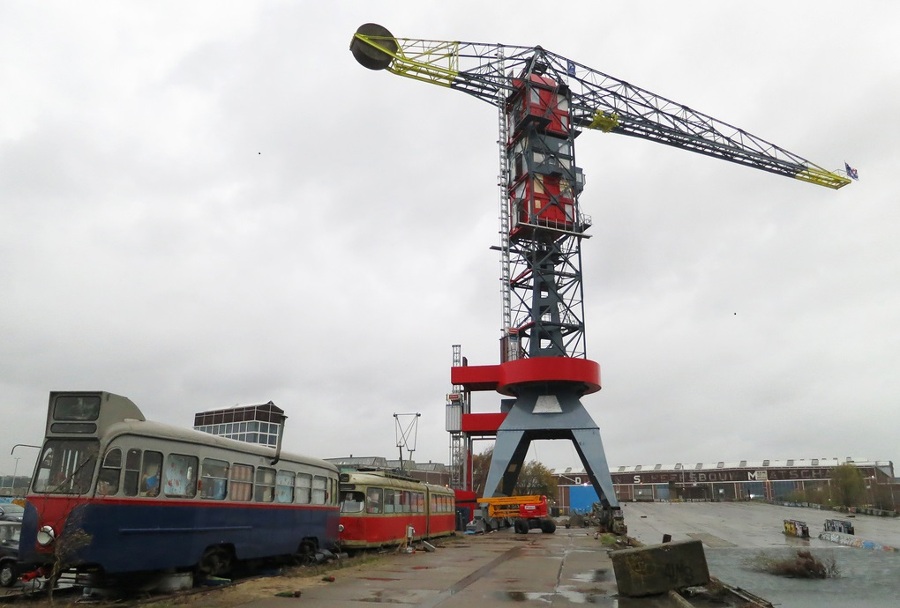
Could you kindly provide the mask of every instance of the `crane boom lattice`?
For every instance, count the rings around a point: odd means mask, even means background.
[[[584,174],[575,162],[574,139],[584,130],[632,136],[833,189],[850,184],[849,177],[824,168],[748,132],[537,46],[532,47],[453,41],[398,38],[378,24],[361,25],[350,43],[353,56],[365,67],[464,92],[497,107],[500,166],[501,347],[499,365],[467,366],[455,345],[451,379],[457,400],[448,399],[448,429],[451,433],[451,460],[471,462],[459,453],[464,444],[471,451],[471,436],[496,435],[496,442],[483,495],[511,495],[531,442],[540,439],[571,439],[603,506],[614,509],[618,505],[598,428],[579,399],[600,389],[600,366],[586,356],[580,245],[592,223],[577,202],[584,187]],[[474,390],[494,390],[511,398],[502,401],[500,414],[476,414],[469,411],[468,393]]]

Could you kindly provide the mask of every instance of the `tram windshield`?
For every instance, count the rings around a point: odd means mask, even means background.
[[[38,493],[84,494],[89,491],[99,449],[99,442],[94,440],[49,439],[45,443],[33,484],[33,490]]]
[[[343,492],[341,495],[341,513],[359,513],[363,511],[365,496],[362,492],[357,492]]]

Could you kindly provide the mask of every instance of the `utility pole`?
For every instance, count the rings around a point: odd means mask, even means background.
[[[414,413],[398,414],[394,413],[395,424],[396,446],[398,447],[400,456],[400,469],[402,473],[404,469],[403,462],[403,449],[406,448],[409,453],[409,458],[411,461],[412,455],[416,448],[417,426],[418,418],[422,415],[419,413]],[[404,425],[401,421],[401,417],[408,418]]]

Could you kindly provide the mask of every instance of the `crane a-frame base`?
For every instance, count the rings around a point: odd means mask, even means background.
[[[531,442],[537,440],[571,440],[602,504],[607,507],[618,507],[599,428],[581,402],[581,396],[600,390],[600,366],[592,360],[560,357],[513,360],[491,366],[456,366],[451,368],[451,381],[469,391],[493,390],[515,398],[502,400],[501,415],[470,413],[462,415],[462,427],[465,432],[496,436],[496,440],[483,496],[511,495],[526,458]]]
[[[561,387],[548,394],[538,390],[523,389],[513,402],[505,419],[498,429],[485,488],[484,496],[491,497],[498,493],[507,496],[512,495],[519,473],[522,469],[531,443],[536,440],[568,440],[572,441],[592,485],[605,506],[618,506],[612,480],[599,429],[574,391]]]

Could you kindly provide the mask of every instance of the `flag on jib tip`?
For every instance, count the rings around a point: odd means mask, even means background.
[[[850,166],[845,160],[845,167],[847,175],[851,178],[855,180],[858,180],[858,171]]]

